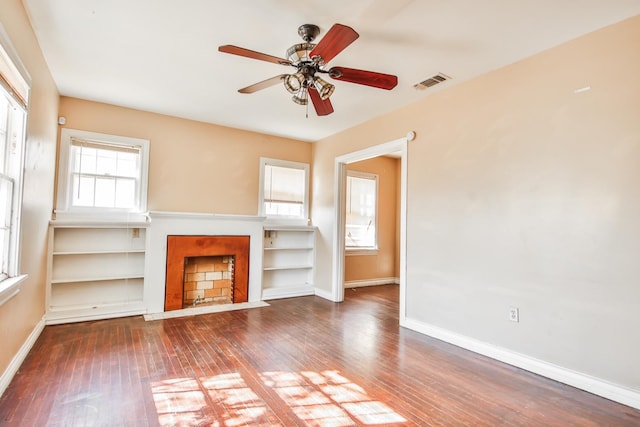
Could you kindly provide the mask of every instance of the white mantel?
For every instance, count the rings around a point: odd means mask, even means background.
[[[256,216],[169,212],[151,211],[149,215],[151,224],[147,232],[144,283],[144,296],[147,312],[151,314],[164,312],[166,268],[167,235],[216,235],[221,236],[246,235],[250,236],[248,303],[261,301],[262,287],[263,245],[263,225],[266,217]]]

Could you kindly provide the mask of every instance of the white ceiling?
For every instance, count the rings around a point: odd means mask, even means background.
[[[430,94],[615,22],[640,13],[640,0],[308,0],[54,0],[23,0],[54,79],[62,95],[80,98],[175,116],[309,141],[318,140],[420,99]],[[392,92],[334,80],[336,89],[331,98],[335,113],[319,118],[311,106],[305,119],[305,108],[293,103],[283,86],[277,85],[253,94],[238,94],[238,89],[279,74],[291,72],[292,68],[217,52],[218,45],[231,44],[281,57],[289,46],[302,41],[297,34],[298,26],[305,23],[316,24],[322,29],[316,43],[335,22],[353,27],[361,36],[328,64],[396,74],[400,82]],[[439,71],[454,78],[440,87],[424,91],[414,90],[413,85]]]

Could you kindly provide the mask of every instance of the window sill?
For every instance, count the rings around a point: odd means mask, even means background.
[[[270,217],[266,217],[264,222],[265,226],[309,226],[310,222],[307,218],[286,218]]]
[[[55,211],[55,219],[50,222],[52,225],[64,227],[65,225],[74,226],[86,225],[89,226],[108,226],[112,225],[116,226],[123,225],[135,226],[140,228],[148,226],[149,218],[147,213],[103,212],[91,212]]]
[[[345,256],[377,256],[379,251],[378,248],[346,248],[345,251]]]
[[[15,277],[8,278],[1,282],[0,283],[0,306],[3,305],[20,292],[20,285],[28,276],[27,274],[23,274]]]

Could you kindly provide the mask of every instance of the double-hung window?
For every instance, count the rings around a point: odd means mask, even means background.
[[[88,215],[100,214],[139,213],[146,211],[148,152],[149,143],[147,140],[87,132],[66,128],[62,130],[61,141],[58,196],[58,212]]]
[[[27,74],[20,63],[3,31],[0,31],[0,265],[0,305],[19,292],[19,283],[24,276],[19,275],[19,239],[22,200],[22,187],[26,131],[27,109],[30,86]]]
[[[378,179],[377,175],[366,173],[351,171],[347,171],[346,206],[346,210],[345,245],[347,250],[373,250],[377,249],[377,199]]]
[[[309,164],[296,162],[265,158],[261,158],[260,189],[260,202],[259,214],[273,220],[298,221],[306,222],[308,217],[309,207],[308,208]]]

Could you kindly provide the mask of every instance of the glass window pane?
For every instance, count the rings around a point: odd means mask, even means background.
[[[96,172],[95,173],[99,175],[116,175],[116,162],[117,152],[109,150],[96,150],[97,154]]]
[[[20,193],[18,189],[22,188],[22,180],[24,168],[25,128],[27,113],[21,106],[26,104],[29,87],[15,67],[2,46],[0,46],[0,62],[5,65],[2,68],[2,78],[20,93],[18,101],[6,91],[4,85],[0,85],[0,171],[3,175],[0,179],[0,280],[18,274],[18,257],[20,241],[20,230],[17,226],[18,212],[11,209],[21,205]]]
[[[8,110],[10,107],[9,100],[2,94],[0,94],[0,138],[7,133],[8,114]]]
[[[72,206],[121,209],[135,209],[138,205],[140,173],[140,152],[119,151],[119,148],[94,141],[75,144],[70,146],[73,168],[76,174],[73,178],[73,187]],[[125,147],[121,150],[130,150]],[[88,185],[90,179],[92,184]]]
[[[263,172],[264,187],[263,188],[263,210],[265,215],[270,216],[292,217],[301,218],[305,217],[305,203],[307,188],[307,169],[294,166],[277,166],[273,164],[265,164]]]
[[[264,191],[265,196],[265,200],[295,202],[303,203],[305,191],[305,170],[299,169],[267,165],[265,168],[265,187]]]
[[[11,224],[11,216],[13,193],[13,183],[11,180],[4,177],[0,177],[0,227],[5,228],[9,228]]]
[[[14,155],[20,155],[22,143],[24,140],[24,128],[26,116],[22,111],[15,107],[11,107],[10,116],[10,131],[9,148],[7,156]],[[19,174],[18,170],[14,170],[7,174],[13,177],[17,177]],[[16,161],[12,162],[9,158],[9,162],[13,163],[15,169],[16,166]],[[11,166],[6,170],[11,171]]]
[[[6,278],[8,276],[9,252],[10,234],[9,230],[0,229],[0,255],[1,269],[0,273],[2,278]]]
[[[91,148],[79,147],[75,147],[75,153],[74,172],[79,173],[87,173],[91,174],[95,173],[96,167],[96,150]]]
[[[6,173],[5,169],[6,165],[5,157],[7,151],[6,146],[8,139],[8,132],[9,108],[11,108],[9,101],[4,94],[0,93],[0,172]]]
[[[96,207],[113,208],[115,200],[115,179],[109,178],[96,177],[95,196],[95,202],[94,206]]]
[[[135,180],[131,179],[116,179],[115,200],[115,208],[131,208],[135,207]]]
[[[138,154],[132,153],[118,153],[116,173],[118,176],[129,177],[135,178],[138,174],[137,162]]]
[[[345,243],[347,247],[376,247],[376,220],[375,216],[376,210],[377,183],[375,178],[366,178],[351,176],[347,176],[346,207],[346,230]]]
[[[271,216],[275,215],[284,216],[293,216],[300,217],[304,214],[303,209],[303,204],[297,203],[275,202],[265,202],[265,214]]]
[[[94,200],[94,184],[95,180],[93,177],[89,177],[74,175],[73,180],[73,200],[72,202],[73,206],[93,206]]]

